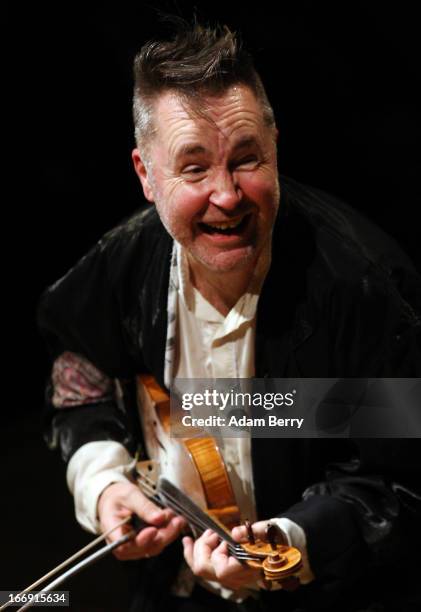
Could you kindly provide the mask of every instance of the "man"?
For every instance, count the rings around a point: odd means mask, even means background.
[[[206,532],[199,539],[183,538],[184,559],[197,581],[193,591],[181,584],[179,538],[185,521],[149,502],[128,478],[134,446],[141,435],[114,392],[139,373],[149,372],[167,389],[175,377],[192,378],[418,376],[420,372],[420,306],[415,297],[419,281],[413,267],[391,241],[342,203],[283,177],[279,185],[276,158],[277,132],[274,117],[262,84],[249,58],[228,28],[214,30],[197,27],[179,33],[172,42],[146,44],[135,60],[134,114],[137,146],[133,152],[133,163],[147,200],[153,205],[107,234],[66,276],[44,293],[38,317],[54,358],[50,397],[50,443],[61,448],[68,465],[68,482],[74,494],[78,521],[91,531],[106,530],[132,511],[151,524],[115,554],[122,560],[142,560],[132,610],[170,605],[192,609],[255,607],[288,610],[358,610],[396,592],[393,588],[383,598],[375,582],[382,571],[401,577],[399,558],[410,541],[420,540],[419,448],[398,441],[260,440],[226,443],[223,455],[239,476],[236,490],[249,514],[259,519],[253,527],[258,534],[275,516],[289,543],[301,549],[305,564],[295,593],[258,591],[257,573],[233,560],[214,534]],[[232,531],[238,541],[245,539],[245,527]],[[406,562],[404,575],[411,574]]]

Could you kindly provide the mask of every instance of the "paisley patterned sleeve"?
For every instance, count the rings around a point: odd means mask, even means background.
[[[113,381],[94,366],[94,365],[81,355],[69,351],[65,351],[55,361],[53,365],[52,376],[53,391],[52,402],[55,408],[64,408],[107,401],[112,398],[113,390]]]

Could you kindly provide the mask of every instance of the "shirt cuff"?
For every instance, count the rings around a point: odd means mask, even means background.
[[[270,523],[275,525],[281,529],[287,538],[288,545],[296,548],[301,552],[302,558],[302,568],[296,574],[300,581],[300,583],[304,585],[309,583],[315,578],[310,566],[308,558],[306,536],[302,527],[285,517],[270,518]]]
[[[87,443],[78,449],[69,462],[67,470],[67,484],[74,497],[76,519],[83,528],[93,533],[100,533],[100,526],[97,515],[97,503],[100,495],[105,488],[112,483],[126,481],[129,473],[134,464],[135,460],[121,443],[113,441],[97,441]]]

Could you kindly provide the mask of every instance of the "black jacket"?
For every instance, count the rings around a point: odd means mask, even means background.
[[[273,233],[272,263],[258,305],[256,341],[256,377],[419,377],[421,372],[421,281],[411,263],[391,239],[354,211],[331,196],[282,177],[281,209]],[[305,609],[356,609],[370,601],[396,598],[402,607],[404,596],[392,581],[387,592],[378,588],[379,575],[389,576],[405,585],[406,599],[416,598],[416,584],[409,578],[414,563],[420,565],[408,550],[421,544],[421,446],[418,440],[392,440],[254,439],[252,450],[258,517],[287,516],[305,528],[310,564],[318,580],[294,594],[267,594],[263,596],[289,610],[300,604]],[[172,241],[152,207],[144,210],[105,235],[67,275],[45,291],[39,306],[39,323],[54,358],[65,350],[81,353],[109,376],[128,383],[138,372],[151,372],[162,385],[167,324],[166,311]],[[48,406],[47,435],[51,446],[60,446],[66,460],[85,442],[101,439],[117,439],[133,449],[140,431],[130,411],[124,414],[114,401],[87,410],[85,405],[58,412]],[[144,569],[144,601],[156,601],[151,575]]]

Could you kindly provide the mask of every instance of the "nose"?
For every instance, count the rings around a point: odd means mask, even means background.
[[[242,193],[240,187],[237,182],[234,175],[227,170],[222,170],[216,174],[212,183],[211,192],[209,198],[209,202],[220,208],[228,210],[235,209],[242,199]]]

